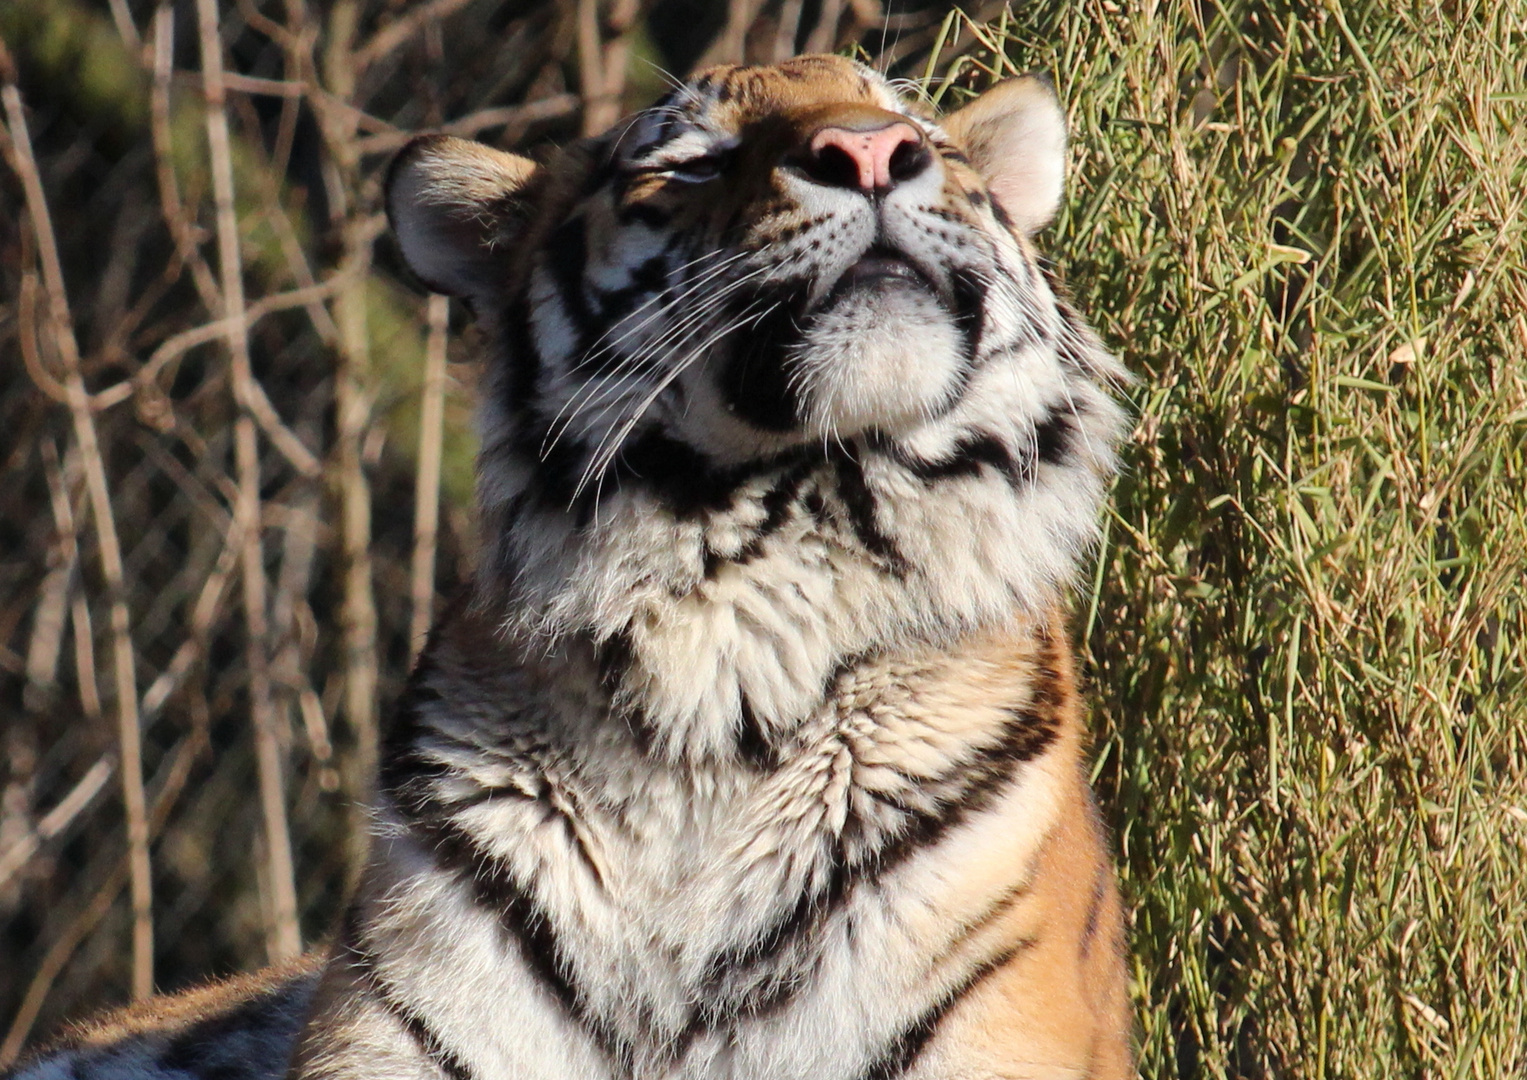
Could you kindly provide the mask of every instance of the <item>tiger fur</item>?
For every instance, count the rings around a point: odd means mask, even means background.
[[[1064,615],[1066,593],[1093,540],[1123,421],[1109,391],[1125,377],[1047,276],[1031,240],[1061,199],[1065,123],[1048,84],[1031,76],[1002,83],[937,124],[872,71],[837,57],[805,57],[770,68],[724,67],[701,73],[648,110],[539,164],[459,139],[426,136],[401,153],[388,182],[389,214],[405,260],[430,287],[467,299],[495,347],[484,388],[479,483],[484,549],[474,587],[440,619],[385,734],[373,853],[325,966],[269,980],[179,1024],[115,1022],[21,1071],[25,1079],[290,1076],[294,1080],[787,1080],[1133,1076],[1120,903],[1085,768],[1085,740]],[[233,1070],[215,1065],[230,1016],[268,999],[296,1003],[304,1026],[265,1019],[280,1053]]]

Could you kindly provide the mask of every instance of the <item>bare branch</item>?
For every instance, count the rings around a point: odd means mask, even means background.
[[[109,7],[118,31],[129,51],[135,54],[142,52],[142,42],[126,0],[109,0]]]
[[[41,441],[40,450],[56,523],[56,537],[50,551],[48,571],[39,588],[39,597],[34,610],[32,631],[27,652],[24,703],[28,709],[39,711],[54,698],[67,619],[68,597],[78,564],[77,534],[66,484],[53,440],[46,438]]]
[[[17,1058],[39,1014],[49,991],[65,965],[84,939],[105,917],[128,876],[127,868],[119,860],[85,905],[69,922],[64,930],[51,944],[40,963],[0,1048],[0,1069],[8,1068]],[[198,746],[194,739],[182,740],[168,765],[159,770],[166,778],[160,783],[145,821],[146,836],[158,835],[185,786]],[[132,860],[130,851],[126,861],[130,865]]]
[[[0,854],[0,887],[4,885],[32,856],[41,846],[60,834],[93,802],[110,779],[115,767],[115,761],[109,757],[101,757],[61,801],[40,820],[34,830]]]
[[[236,331],[240,323],[247,329],[267,315],[321,301],[335,295],[343,283],[343,278],[337,275],[321,283],[264,298],[248,306],[242,319],[225,318],[180,332],[163,341],[132,379],[108,388],[95,395],[92,401],[93,407],[99,411],[117,404],[131,396],[139,386],[154,379],[165,365],[191,349]],[[304,447],[304,455],[311,457]]]
[[[493,127],[504,126],[512,132],[537,122],[555,119],[570,115],[581,107],[580,96],[569,93],[555,95],[523,105],[491,108],[477,111],[443,125],[438,129],[443,133],[469,137]],[[374,135],[358,140],[356,146],[358,153],[364,155],[390,153],[399,149],[419,133],[410,131],[398,131],[394,133]],[[515,136],[507,133],[504,142],[515,142]]]
[[[266,586],[261,529],[260,468],[255,414],[269,403],[253,378],[248,348],[247,315],[242,279],[243,269],[234,201],[233,170],[225,103],[217,0],[197,0],[206,113],[206,123],[215,198],[223,311],[230,328],[225,336],[231,354],[234,396],[244,410],[234,424],[238,481],[237,519],[241,525],[240,564],[246,627],[246,660],[272,902],[267,948],[273,962],[295,957],[301,950],[294,871],[285,802],[282,756],[269,678]]]
[[[373,63],[389,54],[422,30],[429,22],[445,18],[466,5],[470,0],[430,0],[374,35],[352,54],[352,63],[357,77]]]

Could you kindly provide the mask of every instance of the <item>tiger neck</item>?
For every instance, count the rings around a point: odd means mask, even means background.
[[[1049,477],[1039,475],[1015,492],[1013,479],[988,468],[932,485],[888,455],[861,450],[772,465],[737,481],[714,505],[681,510],[641,484],[613,493],[583,525],[562,507],[538,505],[532,496],[488,506],[485,523],[503,539],[485,565],[484,604],[502,613],[499,632],[527,653],[564,653],[581,641],[594,645],[601,679],[616,712],[649,731],[659,756],[700,760],[731,755],[740,736],[772,743],[819,703],[833,674],[860,656],[932,646],[953,647],[965,637],[1042,619],[1056,607],[1093,532],[1094,503],[1085,497],[1059,521],[1046,520]],[[998,546],[994,535],[1019,538]]]
[[[822,681],[813,700],[788,726],[765,727],[745,698],[725,716],[725,731],[708,754],[667,745],[673,734],[656,729],[629,671],[641,661],[634,655],[613,656],[628,646],[569,640],[553,652],[509,637],[483,607],[461,602],[442,619],[420,660],[388,736],[382,788],[406,805],[417,791],[451,774],[451,783],[492,790],[512,775],[580,773],[585,762],[615,763],[614,772],[629,769],[635,787],[660,774],[713,787],[716,775],[767,776],[853,727],[863,736],[865,723],[895,725],[915,716],[919,724],[966,726],[941,751],[957,761],[967,748],[988,742],[1017,715],[1022,726],[1052,734],[1079,724],[1074,708],[1075,688],[1065,615],[1058,607],[1040,617],[975,631],[956,640],[887,647],[841,659]],[[650,663],[639,677],[651,681]]]

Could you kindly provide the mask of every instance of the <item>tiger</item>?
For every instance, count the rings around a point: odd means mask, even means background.
[[[532,160],[457,137],[424,135],[399,153],[386,182],[387,213],[401,258],[428,289],[463,299],[485,332],[478,481],[482,550],[471,581],[439,618],[384,731],[370,855],[331,949],[303,966],[88,1027],[16,1075],[25,1080],[266,1080],[972,1080],[1135,1076],[1122,899],[1089,779],[1087,736],[1068,623],[1068,596],[1093,549],[1125,424],[1127,374],[1077,312],[1035,242],[1064,199],[1067,123],[1051,81],[1035,74],[1001,81],[940,120],[915,94],[851,59],[809,55],[773,65],[705,69],[615,127]]]

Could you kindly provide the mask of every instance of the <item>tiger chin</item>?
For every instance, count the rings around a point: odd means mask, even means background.
[[[1032,240],[1063,196],[1065,120],[1045,80],[1005,81],[941,120],[901,97],[876,73],[841,58],[807,56],[778,65],[703,71],[648,110],[538,163],[456,138],[422,137],[401,153],[388,180],[388,212],[405,261],[430,288],[466,299],[493,343],[481,412],[480,500],[485,541],[476,582],[437,625],[385,734],[372,855],[328,958],[234,988],[197,1008],[171,1004],[89,1029],[21,1076],[288,1076],[298,1080],[744,1080],[848,1080],[1132,1077],[1131,1009],[1114,872],[1087,780],[1085,737],[1064,612],[1069,588],[1092,545],[1123,422],[1111,394],[1126,378],[1043,270]]]

